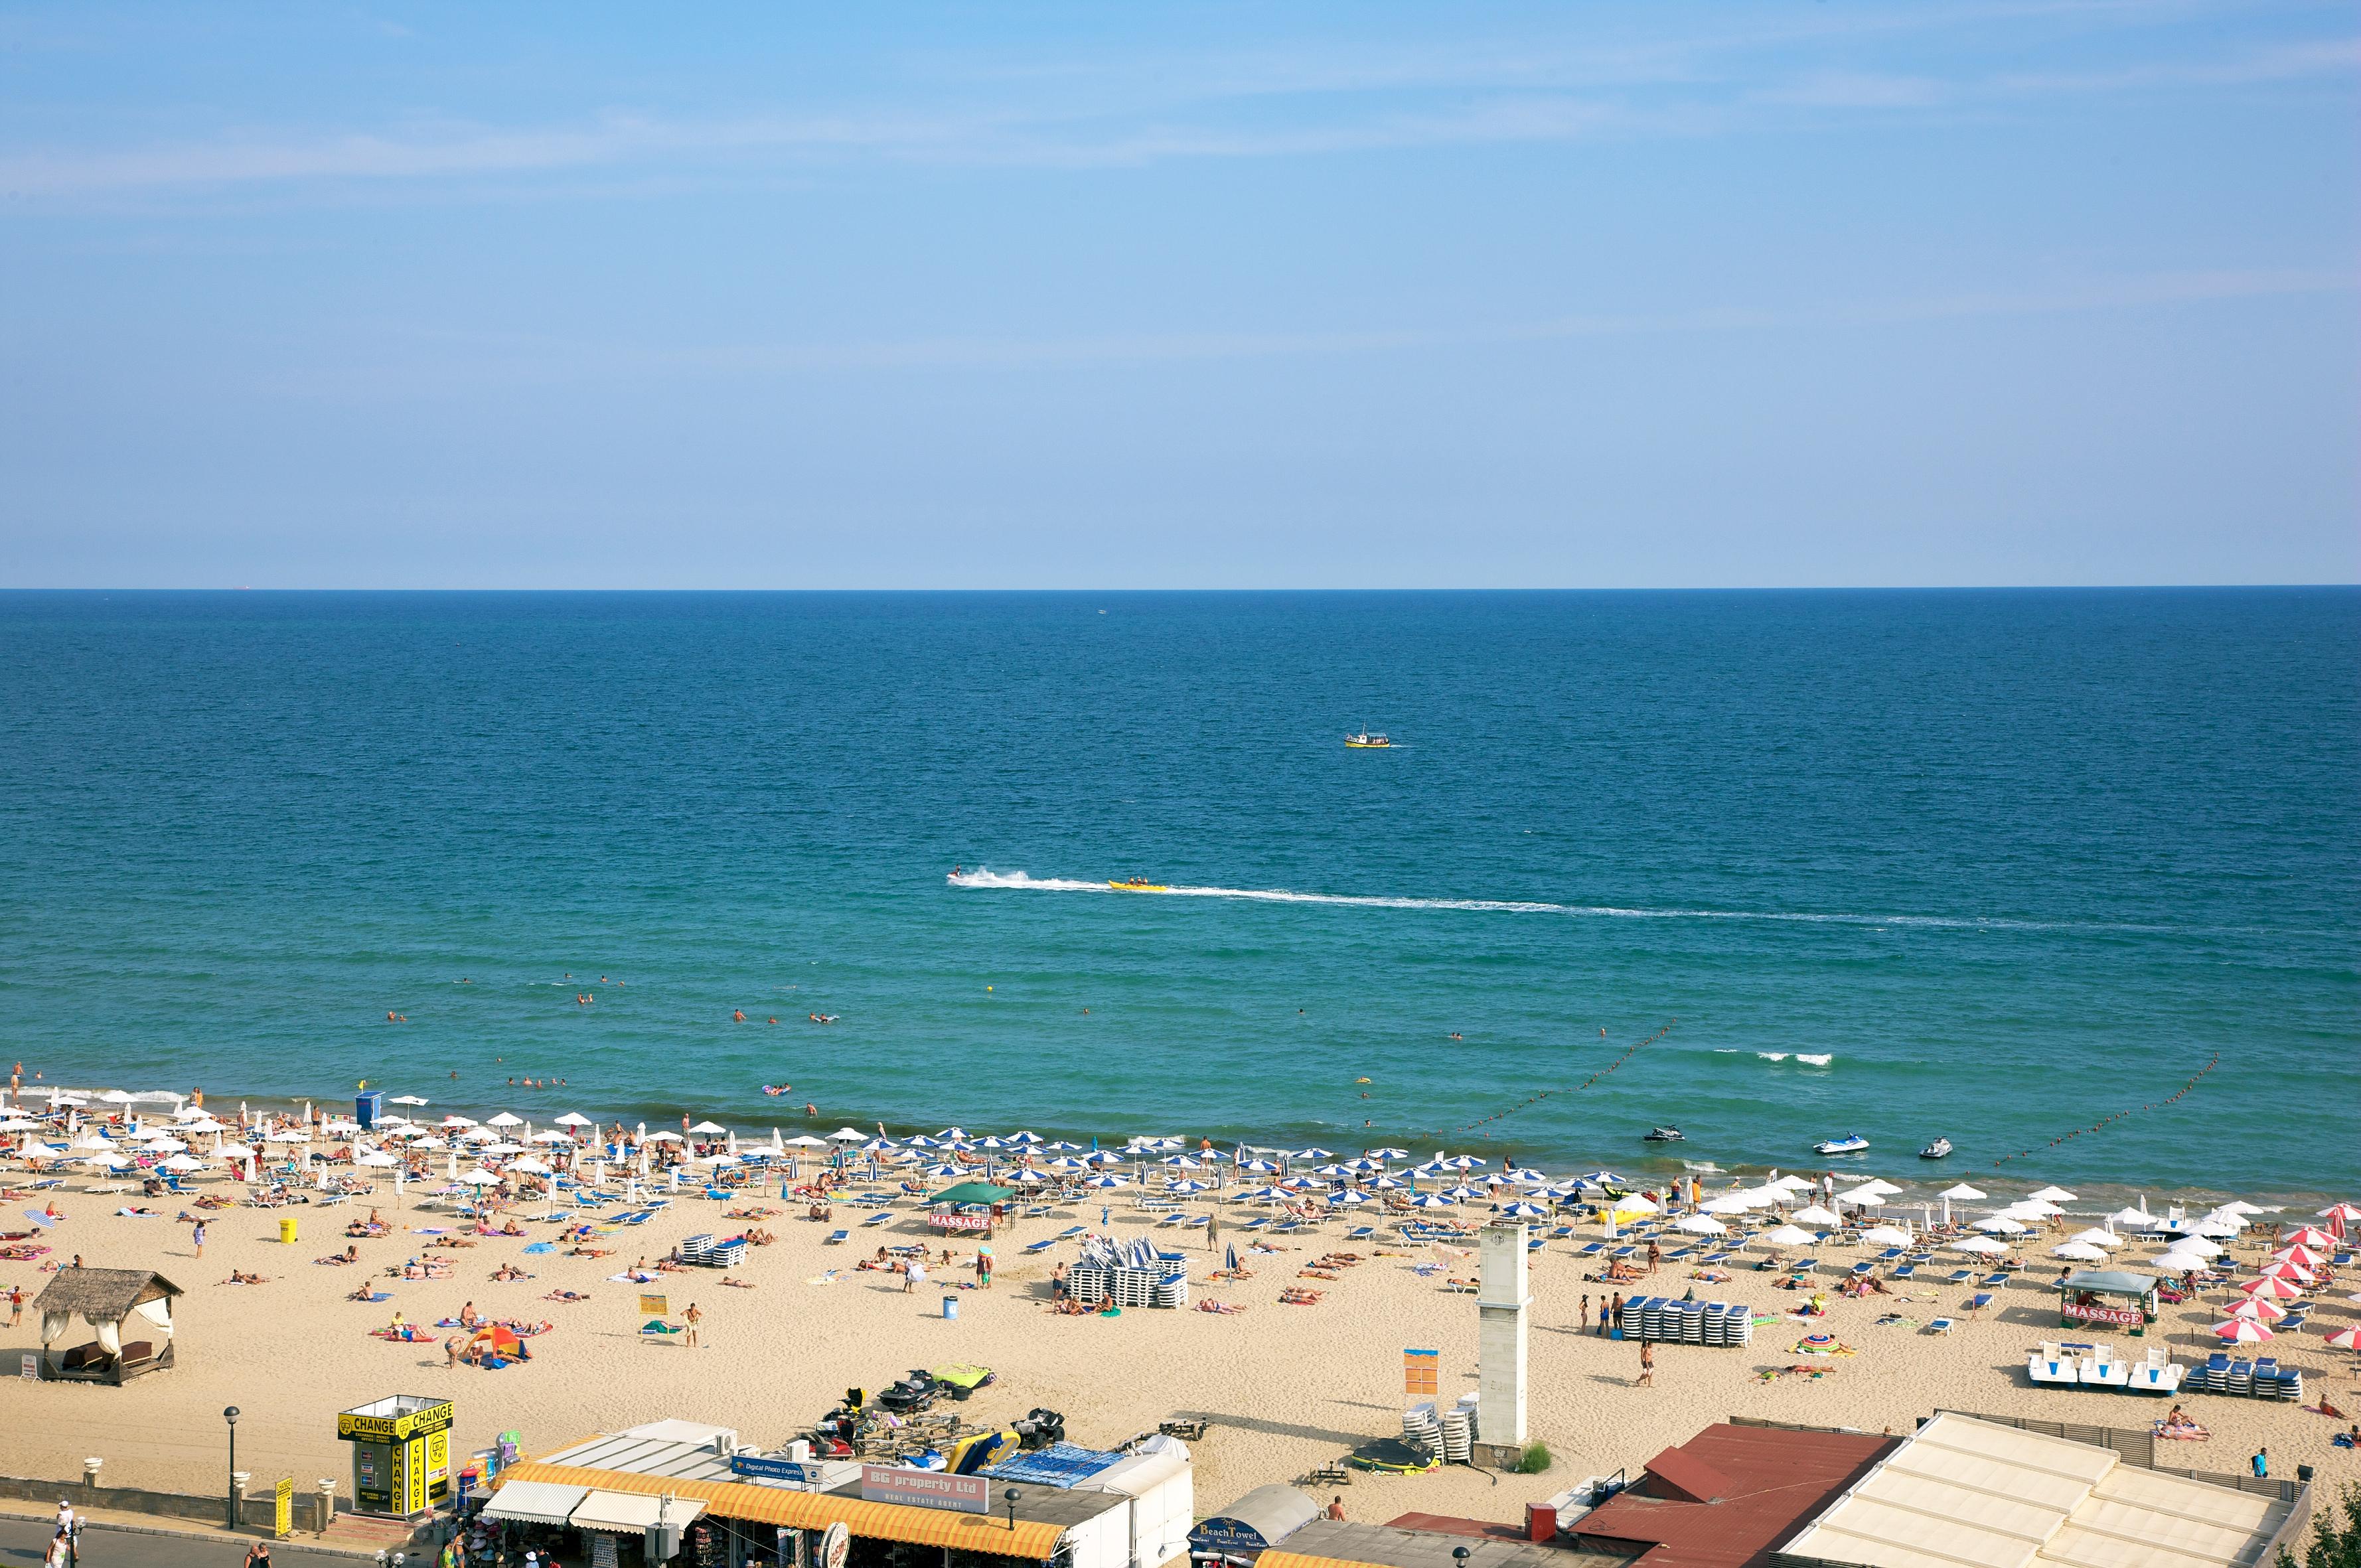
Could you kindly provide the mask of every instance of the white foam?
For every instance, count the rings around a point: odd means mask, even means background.
[[[1760,1058],[1775,1062],[1785,1060],[1789,1053],[1784,1052],[1759,1051],[1755,1053]]]
[[[1828,1067],[1833,1059],[1832,1054],[1817,1054],[1795,1053],[1795,1060],[1817,1067]]]
[[[1254,889],[1173,884],[1162,889],[1159,895],[1366,908],[1464,911],[1605,918],[1723,920],[1938,928],[2042,930],[2058,929],[2130,930],[2152,927],[1963,917],[1568,905],[1543,901],[1415,897],[1309,893],[1280,889]],[[1107,882],[1063,878],[1036,878],[1024,872],[1000,872],[981,869],[950,877],[951,885],[977,889],[1101,893],[1116,892]]]

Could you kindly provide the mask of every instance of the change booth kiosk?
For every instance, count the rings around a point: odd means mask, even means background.
[[[423,1397],[395,1395],[337,1415],[337,1437],[353,1444],[352,1496],[357,1512],[405,1518],[425,1513],[444,1502],[450,1493],[449,1430],[453,1420],[453,1403]]]

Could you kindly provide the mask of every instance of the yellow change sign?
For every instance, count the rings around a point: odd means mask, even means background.
[[[355,1411],[340,1412],[337,1418],[337,1437],[346,1440],[368,1439],[402,1441],[447,1429],[452,1423],[454,1405],[449,1400],[392,1415],[374,1415]]]
[[[283,1540],[292,1534],[291,1503],[294,1488],[292,1477],[284,1477],[278,1482],[275,1490],[275,1512],[274,1526],[276,1537]]]

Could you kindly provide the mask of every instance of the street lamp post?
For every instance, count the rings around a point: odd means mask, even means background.
[[[231,1477],[227,1494],[227,1527],[234,1531],[239,1528],[235,1476],[236,1471],[235,1433],[239,1412],[238,1408],[233,1405],[225,1408],[223,1414],[228,1431],[228,1467]]]
[[[1006,1506],[1009,1530],[1013,1533],[1014,1528],[1014,1509],[1022,1494],[1019,1488],[1012,1486],[1006,1488],[1004,1494],[1004,1500]]]

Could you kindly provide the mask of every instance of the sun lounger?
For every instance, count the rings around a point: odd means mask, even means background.
[[[824,1240],[824,1245],[837,1245],[846,1242],[849,1236],[849,1230],[840,1229],[830,1233]]]
[[[1161,1218],[1156,1222],[1156,1228],[1167,1228],[1180,1226],[1186,1223],[1188,1216],[1176,1211],[1163,1214]]]
[[[2251,1360],[2241,1358],[2231,1361],[2229,1368],[2226,1388],[2231,1395],[2251,1396],[2254,1391],[2254,1368]]]
[[[1638,1254],[1639,1249],[1633,1245],[1626,1245],[1610,1252],[1609,1255],[1613,1261],[1627,1261]]]
[[[1243,1231],[1250,1232],[1261,1230],[1271,1224],[1273,1216],[1261,1215],[1244,1223],[1239,1228]]]
[[[2007,1285],[2010,1276],[2005,1270],[1987,1275],[1982,1281],[1982,1288],[1988,1290],[1996,1290],[2004,1288]]]
[[[1971,1296],[1962,1310],[1967,1315],[1973,1317],[1990,1306],[1993,1299],[1990,1292],[1979,1292]]]
[[[2201,1374],[2202,1386],[2209,1392],[2227,1393],[2230,1360],[2226,1353],[2216,1352],[2210,1355]]]
[[[1539,1236],[1529,1237],[1527,1245],[1529,1253],[1539,1252],[1544,1248],[1546,1244],[1546,1238]]]
[[[1895,1246],[1887,1248],[1877,1255],[1875,1261],[1891,1263],[1899,1259],[1906,1255],[1904,1247]]]
[[[1037,1255],[1058,1245],[1060,1238],[1053,1236],[1027,1245],[1021,1249],[1026,1255]]]
[[[1926,1332],[1930,1334],[1946,1335],[1952,1332],[1956,1321],[1948,1316],[1938,1316],[1927,1324]]]
[[[1301,1221],[1290,1219],[1274,1226],[1272,1234],[1292,1234],[1304,1228]]]
[[[890,1223],[895,1216],[889,1211],[882,1211],[865,1217],[860,1223],[862,1229]]]
[[[1347,1231],[1345,1237],[1348,1241],[1366,1241],[1373,1239],[1376,1234],[1376,1228],[1372,1225],[1359,1225]]]
[[[1906,1282],[1914,1279],[1917,1265],[1909,1263],[1904,1263],[1890,1271],[1889,1278]]]
[[[1851,1266],[1849,1271],[1852,1277],[1858,1279],[1866,1277],[1874,1271],[1874,1262],[1863,1260]]]
[[[1952,1286],[1964,1285],[1974,1277],[1974,1270],[1968,1268],[1959,1268],[1951,1272],[1946,1282]]]

